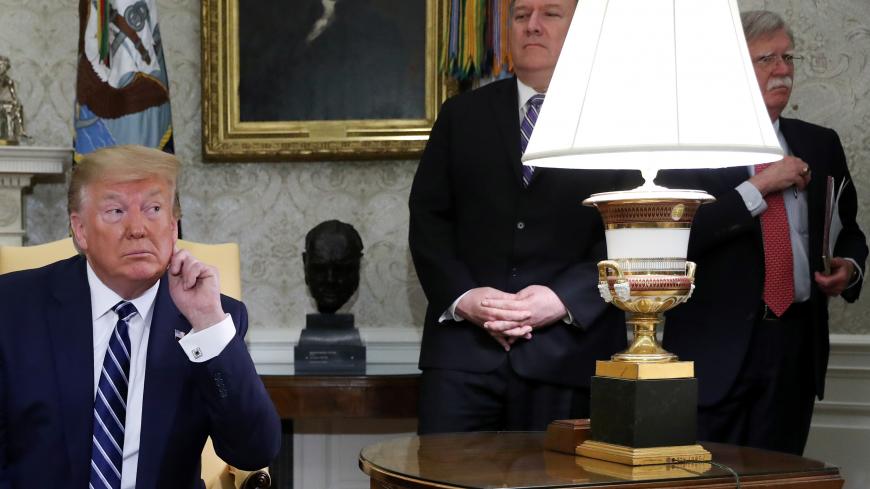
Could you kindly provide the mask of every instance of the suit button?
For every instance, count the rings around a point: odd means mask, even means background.
[[[525,226],[525,223],[521,221],[519,221],[516,226],[518,230],[523,230]]]

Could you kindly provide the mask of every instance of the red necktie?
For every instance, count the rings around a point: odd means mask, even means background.
[[[778,191],[766,195],[767,210],[760,216],[761,220],[763,236],[765,269],[765,278],[763,298],[768,307],[778,316],[782,315],[794,300],[794,289],[793,254],[791,243],[788,220],[782,192]],[[756,173],[760,172],[770,164],[762,164],[755,167]]]

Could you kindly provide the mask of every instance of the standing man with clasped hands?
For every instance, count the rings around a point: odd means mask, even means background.
[[[551,420],[588,416],[589,381],[595,362],[625,347],[626,334],[621,312],[607,306],[597,293],[597,261],[604,258],[603,226],[596,210],[580,204],[590,193],[629,187],[629,183],[619,181],[623,173],[530,168],[522,165],[520,159],[534,125],[574,12],[576,0],[516,0],[511,4],[510,48],[516,76],[458,95],[443,104],[416,173],[410,194],[410,248],[417,273],[428,300],[419,366],[422,370],[418,429],[420,433],[490,430],[543,430]]]
[[[697,262],[696,287],[692,300],[668,313],[663,346],[685,360],[694,360],[699,384],[699,439],[745,445],[801,454],[807,440],[815,397],[822,398],[829,350],[827,299],[839,295],[851,303],[858,298],[863,280],[863,268],[868,252],[865,237],[856,222],[856,192],[838,136],[833,130],[781,115],[790,98],[795,66],[802,59],[794,53],[793,34],[779,15],[765,10],[742,13],[743,28],[762,96],[787,157],[769,165],[723,169],[661,172],[658,183],[671,187],[704,189],[718,200],[700,208],[694,222],[689,247],[689,259]],[[823,253],[826,183],[829,176],[840,191],[838,211],[843,227],[833,248],[829,274],[824,272]]]
[[[69,191],[69,212],[74,241],[82,254],[44,267],[0,275],[0,489],[46,488],[141,489],[201,487],[199,462],[206,438],[211,435],[217,453],[230,464],[250,471],[269,465],[280,447],[280,422],[243,342],[248,319],[244,304],[219,294],[218,271],[176,247],[179,207],[175,197],[179,163],[174,155],[139,146],[118,146],[92,152],[73,168]]]

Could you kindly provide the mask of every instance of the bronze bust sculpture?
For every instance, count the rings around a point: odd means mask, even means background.
[[[321,223],[310,230],[306,236],[303,258],[305,280],[320,313],[334,313],[349,300],[359,285],[359,276],[363,245],[360,236],[352,225],[335,220],[329,220]]]
[[[318,224],[307,233],[303,255],[305,281],[317,306],[318,314],[307,314],[305,327],[301,332],[299,341],[294,349],[296,374],[345,373],[358,374],[365,371],[366,351],[358,330],[354,326],[354,315],[345,313],[336,313],[352,296],[358,287],[363,246],[360,236],[352,225],[335,220],[330,220]]]

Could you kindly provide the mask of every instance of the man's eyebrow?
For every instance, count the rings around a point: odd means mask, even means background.
[[[109,190],[102,195],[101,195],[99,200],[100,202],[113,201],[119,201],[123,199],[124,195],[122,192],[113,191]]]
[[[123,201],[126,196],[125,192],[121,192],[113,190],[106,190],[100,197],[99,202],[114,202]],[[147,199],[151,199],[157,196],[163,197],[161,188],[154,188],[146,193],[144,196]]]
[[[147,193],[145,195],[146,198],[152,198],[156,195],[164,196],[161,194],[163,194],[162,189],[158,187],[156,187],[152,189]]]

